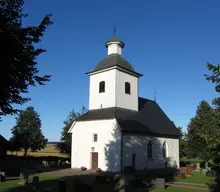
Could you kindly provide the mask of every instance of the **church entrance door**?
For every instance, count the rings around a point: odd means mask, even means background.
[[[92,154],[91,160],[92,159],[91,163],[91,167],[93,170],[97,168],[98,166],[98,154],[99,153],[95,152],[90,153]]]

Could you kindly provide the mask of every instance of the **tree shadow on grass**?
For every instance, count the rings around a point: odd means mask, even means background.
[[[38,192],[50,191],[53,192],[60,192],[59,189],[59,180],[61,179],[65,180],[65,182],[67,186],[67,192],[72,192],[74,189],[74,180],[78,179],[82,182],[91,186],[92,187],[92,191],[95,191],[100,192],[98,191],[112,192],[114,187],[114,183],[112,182],[111,182],[107,184],[99,184],[95,183],[96,176],[99,175],[104,175],[104,173],[98,174],[91,173],[91,174],[78,175],[70,176],[57,176],[49,177],[51,176],[45,177],[47,176],[40,177],[39,187]],[[33,188],[32,179],[30,179],[30,183],[25,186],[19,186],[9,189],[3,191],[5,192],[34,192]]]
[[[22,169],[27,169],[29,173],[30,174],[34,174],[38,173],[54,171],[63,169],[70,168],[70,164],[64,162],[70,158],[65,158],[53,156],[43,157],[35,157],[29,156],[25,157],[21,156],[7,155],[6,161],[3,171],[5,171],[8,178],[9,177],[15,177],[20,175],[21,168]],[[44,162],[48,164],[49,165],[44,165]]]
[[[59,185],[59,180],[64,180],[67,186],[67,191],[65,192],[70,192],[74,191],[74,181],[77,179],[86,184],[90,186],[91,186],[93,192],[113,192],[115,187],[116,187],[116,183],[119,183],[118,180],[114,180],[110,181],[107,183],[99,184],[95,182],[96,180],[96,176],[113,176],[116,174],[111,173],[107,172],[109,173],[102,173],[98,174],[90,173],[82,175],[66,176],[40,176],[40,180],[38,192],[60,192]],[[118,188],[125,188],[127,192],[145,191],[145,192],[150,190],[151,189],[153,185],[145,184],[142,183],[143,179],[142,178],[140,179],[139,178],[132,180],[134,181],[130,183],[126,186],[121,184]],[[17,186],[13,188],[9,189],[1,190],[3,192],[33,192],[36,190],[33,190],[32,177],[31,179],[30,177],[29,184],[25,186]]]

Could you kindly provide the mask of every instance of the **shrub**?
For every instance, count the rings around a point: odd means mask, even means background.
[[[186,174],[181,172],[178,172],[174,178],[174,180],[178,180],[185,179],[186,178]]]
[[[81,171],[86,171],[88,169],[86,167],[82,166],[81,169]]]
[[[101,173],[102,171],[102,169],[100,168],[96,168],[96,172]]]
[[[185,173],[186,169],[185,171],[185,168],[180,168],[179,171],[181,173]]]
[[[209,171],[206,171],[206,176],[211,177],[215,177],[215,171],[211,170],[207,170]]]

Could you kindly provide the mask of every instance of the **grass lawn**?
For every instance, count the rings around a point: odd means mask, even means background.
[[[2,183],[0,183],[0,192],[4,192],[13,191],[17,192],[18,190],[18,192],[22,191],[26,192],[24,191],[30,191],[30,189],[27,185],[27,187],[24,187],[18,184],[19,180],[15,179],[17,180],[9,180]],[[48,181],[46,182],[48,186],[52,183],[50,182],[53,182],[58,178],[62,176],[43,176],[45,177],[40,177],[40,182],[43,181]],[[28,180],[29,183],[33,182],[32,181],[32,177],[29,177]],[[43,182],[41,183],[42,187],[43,187],[45,183]],[[12,189],[14,190],[11,190]]]
[[[192,174],[194,175],[193,176],[189,176],[184,179],[177,181],[180,182],[192,183],[203,184],[212,184],[214,180],[214,178],[212,177],[208,177],[202,173],[196,172]]]
[[[44,191],[59,192],[58,183],[57,179],[63,177],[61,176],[41,176],[40,179],[40,188],[39,192]],[[12,180],[1,183],[0,184],[0,192],[32,192],[31,185],[23,186],[18,185],[18,180]],[[152,192],[197,192],[201,192],[201,190],[202,189],[196,189],[184,188],[171,186],[164,190],[153,189],[149,191]],[[112,184],[101,184],[103,185],[97,184],[92,184],[93,190],[93,191],[97,192],[101,192],[103,191],[108,192],[112,192],[113,186]],[[75,176],[74,178],[79,177],[83,181],[90,184],[93,183],[94,176],[87,175],[89,176]],[[73,182],[73,177],[64,177],[67,183],[69,191],[72,191]],[[138,190],[136,189],[130,189],[132,188],[128,189],[128,192],[135,192]],[[29,177],[29,184],[32,180],[32,177]],[[206,190],[202,190],[202,191],[206,192]]]
[[[171,186],[169,187],[165,190],[155,189],[149,191],[151,192],[207,192],[208,190],[195,189],[191,188],[187,188],[177,187]]]

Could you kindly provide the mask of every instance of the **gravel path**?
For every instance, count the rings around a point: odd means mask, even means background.
[[[170,182],[165,184],[172,186],[181,187],[193,188],[207,190],[209,189],[207,185],[202,184],[190,183],[176,182]]]
[[[94,171],[90,170],[84,171],[79,170],[81,169],[72,169],[66,168],[68,169],[64,169],[53,171],[45,172],[37,174],[35,175],[42,176],[60,176],[58,175],[63,176],[67,176],[82,175],[86,175],[90,174],[88,175],[95,174],[93,175],[98,174]]]

